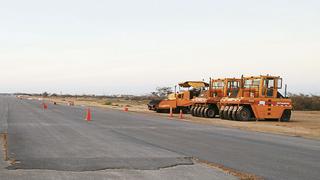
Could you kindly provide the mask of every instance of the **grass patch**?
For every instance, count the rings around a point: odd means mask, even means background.
[[[107,101],[102,104],[104,105],[112,105],[112,102],[111,101]]]

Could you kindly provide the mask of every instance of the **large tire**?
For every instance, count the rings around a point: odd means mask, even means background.
[[[237,116],[236,115],[238,108],[238,106],[234,106],[232,113],[232,120],[236,120],[237,122]]]
[[[243,108],[239,108],[239,110],[237,112],[237,120],[242,121],[247,121],[251,120],[252,114],[249,108],[245,107],[241,107]]]
[[[206,108],[205,107],[204,113],[204,117],[207,118],[208,118],[208,110],[210,109]]]
[[[225,107],[226,106],[221,106],[221,108],[219,110],[219,116],[222,120],[223,118],[223,111]]]
[[[200,111],[200,117],[205,117],[205,109],[207,108],[203,107],[202,107]]]
[[[193,111],[193,116],[197,117],[199,115],[197,114],[198,112],[199,107],[195,107]]]
[[[280,119],[281,122],[286,122],[290,121],[291,115],[291,110],[287,109],[285,110],[284,111],[281,118]]]
[[[216,115],[216,113],[214,109],[210,108],[208,108],[207,113],[207,117],[210,118],[214,118]]]
[[[193,105],[190,110],[191,115],[194,116],[194,111],[195,107]]]
[[[230,107],[231,106],[226,106],[223,111],[223,119],[228,119],[228,111]]]
[[[201,117],[201,113],[202,107],[199,107],[197,110],[196,115],[197,113],[197,117]]]
[[[235,106],[230,106],[227,114],[227,119],[232,120],[232,114],[234,107]]]

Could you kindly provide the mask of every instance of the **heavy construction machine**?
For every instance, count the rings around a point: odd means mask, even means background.
[[[188,113],[192,104],[191,99],[198,96],[202,91],[206,91],[206,90],[209,85],[208,83],[201,81],[187,81],[185,82],[177,84],[179,85],[179,89],[183,89],[178,92],[174,93],[168,95],[167,99],[161,100],[153,100],[149,102],[148,106],[149,110],[154,110],[157,112],[169,112],[170,108],[172,108],[173,112],[179,112],[181,109],[184,113]]]
[[[282,80],[279,76],[261,75],[262,76],[241,77],[241,86],[240,91],[238,97],[233,98],[229,97],[222,98],[220,102],[221,107],[219,112],[220,118],[225,119],[235,120],[242,121],[257,120],[270,119],[277,119],[280,121],[289,121],[291,116],[292,105],[292,101],[286,97],[286,88],[284,97],[278,90],[282,88]]]
[[[192,99],[192,104],[193,104],[190,111],[193,116],[202,117],[213,118],[219,115],[220,100],[224,97],[237,97],[239,91],[241,79],[233,78],[227,78],[223,79],[210,79],[210,81],[209,90],[205,92],[198,97]]]

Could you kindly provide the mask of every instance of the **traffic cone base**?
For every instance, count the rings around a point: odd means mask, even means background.
[[[88,108],[86,113],[86,117],[85,120],[89,122],[90,120],[91,122],[91,112],[90,108]]]
[[[44,110],[48,109],[48,107],[46,103],[42,103],[42,107]]]

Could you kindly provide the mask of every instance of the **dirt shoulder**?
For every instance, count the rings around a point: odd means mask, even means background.
[[[222,120],[218,118],[211,119],[196,117],[189,115],[184,115],[184,119],[181,120],[185,121],[203,124],[210,124],[219,126],[236,128],[245,130],[270,133],[287,135],[294,136],[298,136],[308,138],[316,139],[320,140],[320,111],[293,111],[291,122],[266,121],[240,122],[236,121]],[[159,114],[148,110],[146,105],[148,101],[134,101],[118,98],[107,99],[87,98],[69,98],[51,97],[43,99],[52,103],[55,102],[58,104],[68,104],[68,102],[72,102],[76,105],[90,106],[123,110],[125,106],[128,106],[130,112],[137,112],[150,114],[159,116],[168,117],[168,114]],[[175,115],[175,118],[178,118],[178,115]],[[32,97],[37,99],[40,97]]]

